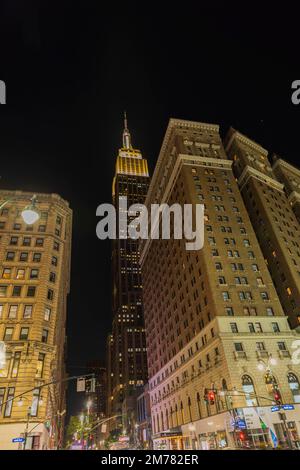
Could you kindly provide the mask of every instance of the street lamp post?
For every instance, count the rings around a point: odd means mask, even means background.
[[[27,417],[26,426],[24,434],[24,441],[23,450],[26,450],[27,439],[28,435],[29,421],[31,413],[31,408],[29,405],[27,412]]]

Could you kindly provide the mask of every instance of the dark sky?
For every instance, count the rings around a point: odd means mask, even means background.
[[[300,78],[298,44],[299,16],[295,10],[273,4],[266,11],[251,2],[211,2],[214,6],[207,6],[203,1],[177,2],[112,2],[109,11],[102,1],[0,0],[0,78],[7,84],[7,105],[0,108],[0,136],[1,188],[17,189],[46,192],[56,192],[69,201],[74,213],[71,292],[68,305],[68,366],[70,374],[81,373],[87,360],[96,358],[105,359],[105,340],[111,324],[110,290],[110,244],[96,238],[96,206],[111,199],[111,185],[116,154],[121,142],[123,109],[127,110],[134,145],[142,150],[153,170],[169,117],[174,117],[221,124],[222,134],[232,125],[263,145],[292,162],[298,163],[300,107],[291,104],[291,82]],[[78,411],[82,397],[76,397],[70,385],[70,412]]]

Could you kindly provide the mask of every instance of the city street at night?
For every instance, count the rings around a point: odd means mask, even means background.
[[[224,465],[224,461],[255,465],[258,458],[291,466],[300,448],[300,172],[299,155],[300,81],[297,58],[298,14],[282,5],[252,5],[221,1],[213,4],[202,2],[143,4],[134,1],[106,4],[96,1],[1,0],[0,5],[0,158],[0,458],[17,464],[19,458],[56,464],[81,462],[134,467],[145,465]]]

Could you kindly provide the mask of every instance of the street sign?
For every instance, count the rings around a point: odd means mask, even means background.
[[[294,405],[286,404],[288,405],[282,405],[281,409],[282,408],[284,410],[294,410],[295,406],[294,408]]]
[[[272,406],[271,409],[272,412],[279,411],[280,409],[287,410],[293,410],[295,409],[294,405],[288,404],[284,405],[278,406]]]
[[[236,422],[236,427],[238,427],[240,429],[246,429],[246,425],[245,420],[241,419],[237,419]]]
[[[19,437],[17,438],[13,438],[12,441],[14,443],[23,443],[25,440],[25,438]]]
[[[274,412],[279,411],[280,407],[281,406],[272,406],[271,408],[271,412]]]

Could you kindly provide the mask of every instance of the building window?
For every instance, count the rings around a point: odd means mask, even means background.
[[[299,381],[295,374],[291,373],[289,373],[288,376],[288,380],[289,386],[293,396],[294,402],[295,403],[300,403],[300,388]]]
[[[15,257],[15,252],[8,251],[6,256],[6,260],[9,261],[13,261]]]
[[[30,411],[31,416],[37,416],[38,412],[39,401],[40,397],[40,389],[38,388],[33,391],[33,396],[32,403]]]
[[[13,331],[15,330],[11,327],[7,327],[5,330],[4,337],[4,341],[11,341],[13,336]]]
[[[15,394],[15,388],[13,387],[9,387],[8,390],[7,399],[4,410],[4,417],[10,417],[11,415],[13,403],[13,399]]]
[[[274,312],[272,307],[267,307],[266,312],[268,316],[274,316]]]
[[[22,286],[15,286],[17,285],[13,286],[12,297],[20,297],[21,295],[22,290]]]
[[[57,251],[59,251],[59,243],[55,241],[53,245],[53,249]]]
[[[28,286],[27,291],[27,297],[34,297],[36,292],[36,286]]]
[[[47,329],[43,329],[42,332],[42,336],[41,340],[43,343],[47,343],[48,339],[48,331]]]
[[[0,304],[0,320],[2,318],[3,312],[3,304]]]
[[[17,317],[18,305],[10,305],[9,309],[9,313],[8,318],[11,319],[16,319]]]
[[[11,268],[5,268],[3,269],[2,278],[5,279],[10,279],[11,275]]]
[[[234,333],[238,333],[238,328],[236,323],[230,323],[231,332]]]
[[[23,262],[28,261],[28,252],[22,252],[21,251],[19,260]]]
[[[259,351],[265,351],[265,347],[264,342],[256,342],[256,350]]]
[[[31,269],[30,275],[30,279],[38,279],[39,271],[38,269]]]
[[[251,321],[250,323],[249,321],[248,326],[250,333],[255,333],[255,330],[254,325]]]
[[[226,301],[230,300],[230,296],[228,291],[224,291],[223,293],[222,291],[222,296],[224,301]]]
[[[45,358],[45,354],[43,353],[39,353],[38,358],[37,367],[35,377],[38,378],[42,378],[43,374]]]
[[[46,225],[39,225],[38,230],[38,232],[45,232],[46,230]]]
[[[281,342],[277,342],[278,348],[280,351],[286,351],[286,345],[284,341],[279,341]]]
[[[32,317],[33,305],[25,305],[24,308],[23,317],[24,319],[28,319]]]
[[[0,378],[7,378],[9,373],[11,361],[11,353],[6,352],[6,358],[5,362],[1,365],[0,372]]]
[[[225,309],[227,316],[234,316],[234,312],[232,307],[226,307]]]
[[[7,286],[3,285],[1,285],[0,288],[0,297],[7,297]]]
[[[41,253],[37,253],[37,252],[33,254],[33,262],[40,262],[41,260]]]
[[[18,245],[18,237],[14,236],[13,235],[10,239],[10,245]]]
[[[21,352],[15,352],[13,360],[12,370],[11,375],[12,378],[16,378],[18,376],[20,361],[21,356]]]
[[[58,215],[56,219],[56,223],[57,225],[61,225],[62,222],[62,218]]]
[[[234,343],[235,351],[238,352],[242,352],[244,351],[243,344],[241,343]]]
[[[13,230],[21,230],[21,224],[19,223],[15,223],[13,227]]]
[[[49,281],[55,283],[56,279],[56,274],[54,272],[50,272],[49,279]]]
[[[52,289],[48,289],[47,295],[47,299],[51,301],[53,300],[54,294],[53,290]]]
[[[261,292],[261,296],[262,300],[269,300],[269,297],[267,292]]]
[[[57,266],[58,262],[58,261],[57,257],[53,256],[52,255],[51,263],[53,266]]]
[[[42,247],[44,243],[44,239],[42,238],[37,238],[35,244],[35,246]]]
[[[46,321],[50,321],[51,313],[51,309],[49,307],[45,307],[44,316],[44,320]]]
[[[264,283],[262,278],[260,277],[256,279],[258,287],[264,286]]]
[[[24,237],[23,240],[23,246],[30,246],[31,244],[31,237]]]
[[[20,331],[20,334],[19,339],[22,340],[27,340],[28,338],[29,332],[29,328],[27,327],[22,327]]]
[[[17,272],[16,279],[24,279],[25,277],[25,269],[17,269]]]
[[[279,326],[277,322],[272,322],[272,328],[273,332],[278,333],[276,332],[280,332],[280,330]]]
[[[5,393],[5,389],[6,388],[2,387],[0,389],[0,413],[2,412],[2,408],[4,400]],[[1,377],[1,372],[0,375]]]
[[[247,406],[256,406],[258,405],[257,400],[255,396],[255,391],[253,382],[250,376],[248,375],[243,375],[242,380],[242,384],[243,392],[245,393],[245,397]]]

